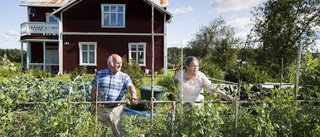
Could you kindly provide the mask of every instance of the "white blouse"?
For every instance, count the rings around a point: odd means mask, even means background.
[[[183,101],[200,101],[204,99],[204,96],[199,93],[203,93],[203,88],[208,92],[210,92],[211,93],[214,89],[211,82],[205,75],[205,74],[199,71],[197,73],[196,77],[191,81],[185,81],[182,77],[182,83],[181,80],[181,76],[183,76],[182,74],[184,74],[185,70],[186,69],[183,69],[181,74],[181,70],[174,76],[174,80],[175,79],[179,80],[179,91],[177,96],[178,98],[179,99]]]

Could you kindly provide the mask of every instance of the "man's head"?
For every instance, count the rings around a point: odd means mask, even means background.
[[[121,70],[122,64],[122,59],[119,55],[115,54],[111,54],[113,55],[109,56],[107,63],[109,68],[112,73],[117,72],[119,72]]]

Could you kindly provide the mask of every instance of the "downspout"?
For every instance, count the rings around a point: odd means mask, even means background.
[[[62,37],[63,33],[62,35],[63,27],[62,22],[63,18],[63,14],[62,13],[64,12],[60,12],[60,20],[58,20],[59,22],[59,31],[58,35],[59,43],[59,73],[62,74],[63,74],[63,35]]]
[[[43,45],[43,70],[46,70],[46,43],[44,40]]]
[[[164,75],[167,75],[167,57],[168,59],[167,54],[168,54],[167,51],[167,27],[166,14],[164,14],[164,68],[165,72],[164,70]]]

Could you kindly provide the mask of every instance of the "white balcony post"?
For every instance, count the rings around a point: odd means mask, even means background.
[[[23,42],[21,42],[21,69],[23,69],[23,64],[24,66],[23,61]]]
[[[27,42],[27,68],[30,68],[29,64],[31,59],[31,46],[29,42]]]
[[[42,24],[42,31],[43,35],[45,35],[46,29],[45,30],[46,25],[44,21]]]

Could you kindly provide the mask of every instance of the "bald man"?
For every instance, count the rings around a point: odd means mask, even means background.
[[[96,91],[98,95],[97,101],[124,101],[125,97],[125,91],[127,88],[130,93],[132,98],[131,103],[133,105],[137,105],[138,101],[136,91],[134,86],[129,76],[125,73],[121,72],[122,64],[122,59],[118,54],[113,54],[107,59],[108,69],[104,69],[97,72],[92,82],[91,83],[92,87],[91,94],[91,101],[96,101]],[[98,107],[98,112],[97,112],[101,119],[100,120],[102,123],[108,126],[111,125],[114,137],[122,137],[122,130],[123,106],[120,104],[99,104]],[[106,132],[102,135],[106,137]],[[98,86],[98,92],[97,89],[97,84]]]

